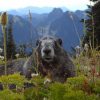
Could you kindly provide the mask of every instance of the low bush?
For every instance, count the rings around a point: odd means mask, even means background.
[[[46,80],[40,76],[33,77],[31,80],[24,79],[26,78],[18,73],[14,73],[16,74],[6,76],[2,76],[0,77],[0,81],[3,86],[3,90],[0,91],[0,100],[45,100],[78,100],[99,100],[100,96],[100,80],[99,78],[95,79],[95,85],[90,79],[85,76],[84,75],[71,78],[67,78],[69,79],[64,83],[56,83],[58,82],[44,84],[44,80]],[[11,84],[13,84],[11,87],[13,88],[9,88],[9,86]],[[14,85],[15,84],[16,87],[14,87]]]

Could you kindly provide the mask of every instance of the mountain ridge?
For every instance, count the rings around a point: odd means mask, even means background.
[[[42,14],[31,13],[31,15],[32,19],[30,20],[29,16],[25,15],[8,15],[11,17],[9,17],[10,19],[8,20],[14,20],[13,27],[13,33],[15,41],[17,44],[22,43],[29,43],[32,37],[33,40],[32,40],[34,44],[35,47],[35,41],[42,36],[47,34],[52,35],[54,35],[61,38],[62,39],[64,44],[64,48],[69,51],[71,50],[71,47],[76,47],[74,46],[79,45],[79,42],[78,37],[76,33],[76,28],[80,38],[83,34],[83,27],[81,21],[80,23],[80,18],[75,12],[71,12],[72,15],[73,17],[73,21],[71,18],[69,13],[71,13],[68,11],[64,12],[62,9],[58,8],[54,8],[50,13]],[[75,27],[74,25],[75,23]]]
[[[41,14],[46,13],[50,13],[55,7],[37,7],[30,6],[28,7],[22,8],[10,10],[6,11],[10,14],[15,15],[21,15],[19,16],[24,15],[28,14],[29,10],[33,13]],[[69,10],[65,7],[60,7],[64,12],[65,11]],[[58,7],[56,7],[56,8],[60,8]]]

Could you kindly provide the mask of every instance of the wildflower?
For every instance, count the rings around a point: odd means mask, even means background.
[[[76,46],[75,48],[76,52],[76,57],[79,57],[81,52],[81,47],[80,46]]]
[[[31,76],[34,77],[38,76],[40,74],[36,73],[32,73]]]
[[[51,81],[48,77],[44,82],[44,84],[51,83]]]
[[[8,21],[7,14],[7,12],[4,12],[1,16],[1,22],[2,26],[6,26]]]
[[[0,47],[0,53],[4,52],[3,51],[2,47],[1,49]]]
[[[0,54],[0,59],[3,60],[4,60],[4,56],[1,56]]]
[[[87,53],[89,49],[89,45],[85,43],[84,48],[84,49]]]
[[[15,55],[17,59],[20,55],[18,54],[17,54]]]
[[[98,72],[96,72],[96,76],[99,77],[100,75],[100,73]]]

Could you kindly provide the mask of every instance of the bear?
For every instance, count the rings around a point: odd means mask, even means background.
[[[64,50],[62,40],[59,38],[50,36],[46,36],[44,37],[40,38],[42,39],[37,40],[36,44],[36,48],[33,51],[33,53],[28,59],[25,63],[23,67],[23,71],[24,75],[28,78],[31,78],[32,73],[39,73],[42,77],[46,77],[50,79],[53,82],[59,82],[64,83],[67,79],[67,78],[76,76],[75,75],[75,67],[67,52]]]

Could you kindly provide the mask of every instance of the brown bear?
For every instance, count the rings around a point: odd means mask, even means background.
[[[23,69],[24,74],[27,78],[31,78],[31,74],[36,72],[40,74],[41,76],[46,77],[53,81],[61,82],[65,82],[67,78],[75,76],[75,67],[73,63],[69,57],[67,53],[63,48],[62,44],[62,40],[54,37],[48,36],[46,36],[37,41],[35,50],[34,51],[30,58],[25,62]]]

